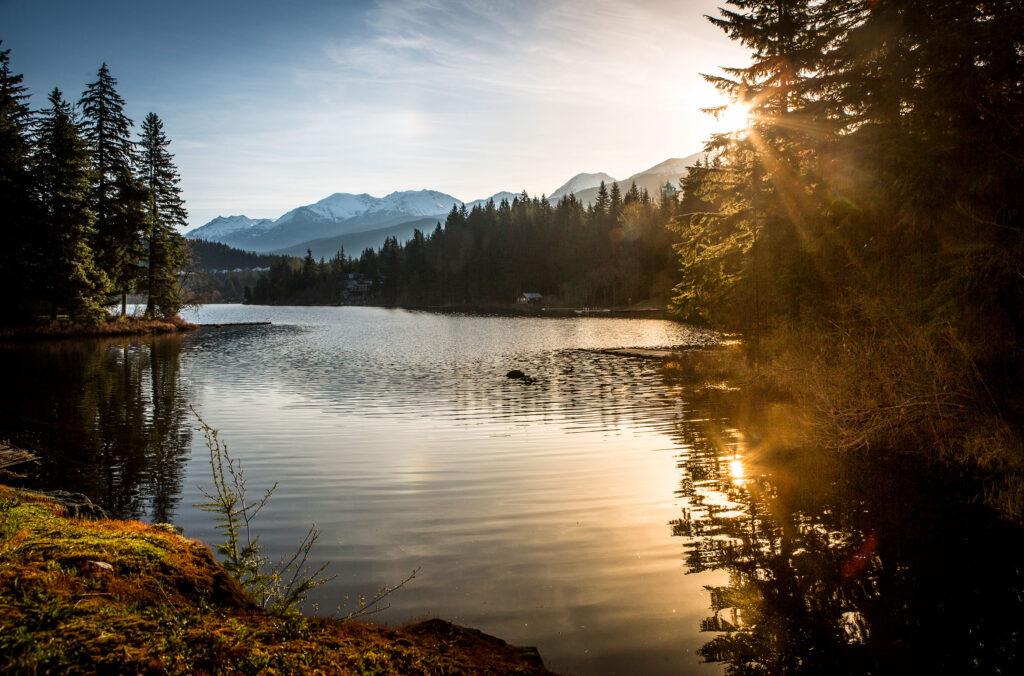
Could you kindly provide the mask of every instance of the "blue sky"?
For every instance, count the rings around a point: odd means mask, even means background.
[[[499,0],[250,1],[211,0],[195,2],[0,0],[0,37],[16,71],[24,74],[37,107],[55,85],[75,100],[105,60],[116,78],[130,117],[138,121],[150,110],[161,116],[172,142],[193,227],[219,215],[244,213],[252,217],[273,217],[336,192],[367,192],[379,196],[395,190],[432,188],[468,201],[504,190],[548,193],[576,173],[604,171],[620,179],[666,159],[695,153],[717,123],[698,109],[720,100],[698,74],[746,62],[745,52],[701,17],[723,3],[713,0]]]

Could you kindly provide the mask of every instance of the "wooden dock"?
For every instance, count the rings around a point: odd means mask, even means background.
[[[268,321],[264,321],[262,322],[241,322],[219,323],[202,323],[198,325],[201,327],[213,327],[218,328],[240,326],[259,326],[272,325],[272,322]]]

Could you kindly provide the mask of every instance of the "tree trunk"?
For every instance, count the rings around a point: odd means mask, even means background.
[[[149,247],[149,265],[147,271],[148,275],[147,296],[147,306],[145,314],[148,319],[152,319],[155,315],[154,297],[155,291],[155,248],[155,232],[150,236]]]

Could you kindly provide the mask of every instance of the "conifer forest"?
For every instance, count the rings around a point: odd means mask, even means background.
[[[133,139],[133,121],[124,116],[124,101],[117,92],[117,81],[104,63],[77,102],[69,101],[57,87],[50,92],[44,109],[30,110],[23,76],[12,71],[9,49],[0,51],[0,201],[4,206],[0,274],[4,325],[21,325],[36,318],[64,316],[76,321],[97,322],[106,317],[105,307],[116,297],[124,315],[129,293],[146,292],[148,317],[175,317],[182,306],[180,278],[186,263],[186,246],[178,227],[185,225],[187,213],[178,187],[179,179],[162,121],[154,112],[147,115]]]

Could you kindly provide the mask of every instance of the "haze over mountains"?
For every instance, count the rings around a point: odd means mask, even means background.
[[[444,219],[453,206],[465,205],[468,210],[492,199],[495,203],[516,198],[520,193],[500,192],[487,198],[465,203],[450,195],[432,190],[394,192],[381,198],[365,194],[336,193],[313,204],[298,207],[275,219],[252,219],[242,215],[219,217],[185,234],[188,238],[219,242],[248,251],[304,255],[309,248],[315,257],[332,257],[342,248],[350,255],[356,255],[364,249],[380,247],[387,237],[397,237],[400,242],[411,238],[416,228],[427,233]],[[670,159],[618,182],[623,193],[634,183],[658,199],[666,181],[677,187],[679,179],[687,174],[686,167],[694,164],[701,155],[696,154],[685,158]],[[580,173],[549,194],[549,200],[556,201],[571,193],[586,204],[593,203],[601,180],[610,185],[617,180],[605,173]]]

